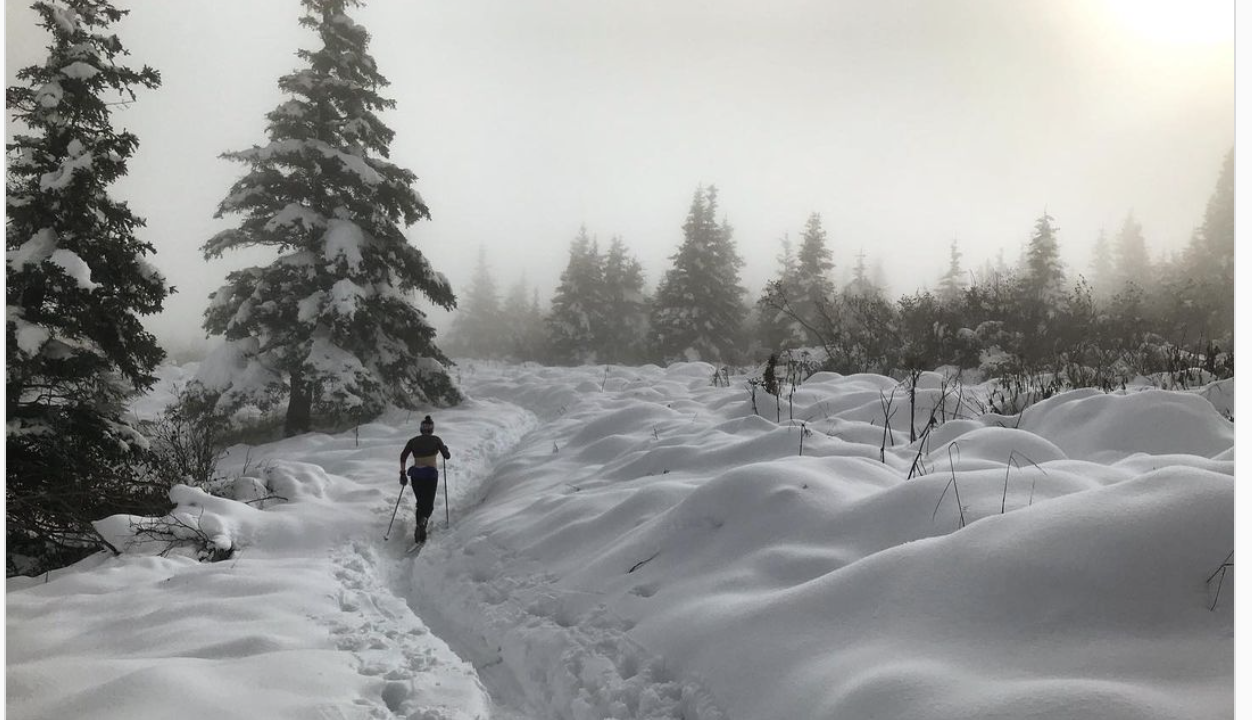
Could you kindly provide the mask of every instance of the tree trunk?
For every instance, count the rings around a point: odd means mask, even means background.
[[[312,385],[303,378],[303,373],[293,372],[290,383],[291,389],[285,422],[285,436],[290,437],[295,435],[309,432],[311,424]]]

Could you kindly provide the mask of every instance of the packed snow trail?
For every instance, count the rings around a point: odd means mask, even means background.
[[[656,720],[722,720],[724,716],[698,678],[676,676],[663,657],[649,651],[628,635],[634,624],[607,609],[598,591],[563,588],[553,576],[523,554],[494,542],[481,532],[481,522],[473,522],[466,533],[455,522],[451,537],[426,546],[400,579],[419,615],[461,656],[473,663],[495,700],[525,716],[558,720],[597,720],[601,718],[648,718]],[[489,364],[469,366],[465,373],[468,394],[500,403],[516,402],[537,415],[541,423],[512,448],[510,454],[558,452],[547,424],[577,404],[580,392],[562,382],[512,384]],[[483,494],[512,492],[499,483],[495,468],[486,468],[472,483]],[[483,506],[467,507],[461,519],[483,516]],[[500,399],[500,382],[508,389]],[[554,370],[563,379],[569,370]]]
[[[332,551],[336,579],[342,584],[336,596],[341,614],[328,623],[337,648],[355,656],[359,674],[380,681],[372,685],[386,710],[394,716],[427,720],[495,719],[510,720],[518,716],[495,703],[472,667],[454,654],[394,590],[394,581],[414,559],[404,551],[412,547],[414,504],[412,489],[398,485],[398,459],[405,440],[414,435],[421,413],[395,413],[355,433],[346,433],[330,438],[307,435],[264,448],[264,454],[249,459],[263,464],[266,456],[292,452],[287,443],[314,445],[317,459],[326,471],[365,484],[381,485],[382,495],[401,498],[388,542],[381,540],[395,502],[375,505],[376,523],[369,534],[349,540]],[[509,404],[468,402],[460,407],[436,412],[438,431],[453,450],[453,459],[443,464],[435,513],[430,524],[432,534],[423,551],[439,545],[448,528],[445,512],[438,512],[440,503],[459,514],[463,506],[477,502],[478,479],[536,423],[533,415]],[[368,436],[373,440],[362,445],[360,436]],[[382,712],[371,696],[372,710]]]

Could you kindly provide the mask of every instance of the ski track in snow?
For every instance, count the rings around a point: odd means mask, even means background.
[[[369,542],[356,542],[338,556],[349,610],[371,618],[358,626],[339,624],[334,632],[349,635],[346,648],[363,655],[359,646],[375,643],[380,647],[405,634],[396,632],[397,620],[408,621],[404,614],[392,615],[384,610],[396,596],[406,597],[417,617],[475,667],[493,701],[492,719],[637,717],[644,718],[721,718],[706,691],[696,685],[669,677],[663,659],[651,655],[626,635],[634,623],[614,616],[595,602],[596,592],[575,593],[555,588],[554,577],[515,554],[486,540],[447,542],[446,526],[436,509],[431,538],[417,557],[403,554],[395,540],[381,555]],[[523,437],[514,435],[512,426],[504,431],[488,428],[488,435],[479,438],[458,433],[456,464],[463,486],[457,507],[480,502],[496,463],[516,447],[543,442],[542,429]],[[395,698],[421,697],[418,688],[430,650],[402,650],[398,653],[381,653],[382,660],[362,658],[362,673],[382,675],[390,680],[383,696],[392,710],[403,713],[409,706],[395,706]],[[540,420],[534,415],[526,430],[536,429]],[[522,638],[510,635],[518,627],[527,629]],[[450,569],[440,576],[440,564]]]
[[[444,441],[466,450],[456,452],[460,489],[452,529],[441,521],[437,499],[432,535],[417,557],[402,556],[381,564],[369,543],[355,543],[345,562],[359,568],[365,557],[388,588],[371,590],[368,596],[405,596],[417,615],[461,657],[473,664],[493,701],[491,717],[506,720],[529,718],[591,720],[608,717],[717,720],[724,718],[705,689],[692,679],[678,680],[666,667],[664,659],[653,655],[627,635],[634,623],[614,615],[597,601],[598,593],[557,588],[557,578],[527,559],[481,536],[449,540],[446,531],[456,531],[456,515],[474,510],[486,496],[496,464],[517,449],[550,443],[543,422],[563,413],[577,400],[540,391],[525,408],[486,392],[479,398],[525,410],[529,424],[504,430],[489,428],[483,436],[471,436],[462,431]],[[486,383],[500,381],[489,370]],[[466,387],[474,396],[473,378]]]
[[[527,573],[528,560],[481,538],[458,550],[470,558],[470,574],[437,574],[440,563],[451,567],[453,548],[438,548],[416,560],[410,588],[423,617],[465,658],[472,661],[498,701],[536,718],[574,718],[578,720],[607,717],[672,718],[722,718],[707,691],[691,680],[678,680],[666,667],[664,659],[651,654],[627,635],[635,623],[614,615],[598,602],[596,592],[567,590],[556,587],[557,578],[533,566]],[[466,559],[461,557],[458,566],[463,571]]]
[[[336,567],[334,574],[342,586],[337,598],[340,614],[325,619],[337,649],[351,653],[356,658],[357,670],[361,675],[381,681],[378,691],[379,702],[371,702],[372,717],[413,717],[425,720],[466,720],[485,717],[489,711],[486,705],[463,705],[465,698],[480,694],[477,675],[426,627],[405,602],[385,585],[386,565],[400,560],[380,557],[375,544],[365,540],[356,540],[331,555]]]
[[[341,614],[325,619],[338,649],[353,654],[360,674],[380,681],[379,701],[371,704],[372,718],[402,717],[417,720],[472,720],[477,719],[520,720],[524,717],[500,703],[491,701],[489,688],[483,686],[476,671],[451,650],[415,612],[414,601],[404,589],[414,580],[412,545],[412,496],[406,487],[388,541],[381,538],[392,516],[394,500],[376,506],[377,531],[369,536],[355,538],[332,552],[336,578],[341,585],[337,597]],[[533,415],[519,411],[516,424],[469,426],[458,422],[456,409],[439,412],[441,427],[461,425],[456,436],[444,438],[455,449],[453,471],[443,478],[430,525],[431,536],[420,553],[428,553],[442,545],[439,537],[447,532],[447,514],[479,500],[481,480],[498,458],[512,448],[536,421]],[[385,454],[389,462],[399,455],[400,446]],[[451,483],[451,497],[446,499],[442,483]],[[482,702],[466,705],[466,698],[482,697]],[[442,513],[440,499],[448,500]]]
[[[626,636],[634,623],[614,616],[596,601],[596,593],[557,589],[554,577],[515,554],[484,539],[450,539],[440,489],[431,523],[431,538],[416,557],[408,554],[413,526],[411,497],[406,489],[388,542],[381,541],[394,506],[394,495],[372,508],[377,523],[369,535],[354,537],[330,552],[339,586],[335,594],[340,612],[322,619],[339,650],[353,654],[358,672],[373,682],[378,698],[359,701],[372,718],[400,717],[427,720],[567,718],[574,720],[609,717],[718,719],[722,717],[707,692],[694,681],[674,678],[663,661]],[[514,408],[520,420],[498,424],[466,423],[455,408],[439,412],[439,432],[455,426],[455,435],[443,435],[455,454],[449,476],[452,523],[483,501],[495,465],[517,448],[546,442],[539,416],[506,400],[490,399],[497,406]],[[378,473],[372,465],[362,468],[354,458],[369,452],[391,464],[402,446],[368,441],[364,451],[352,433],[319,438],[317,454],[326,473],[365,483]],[[281,445],[252,458],[253,462],[289,455],[293,449]],[[566,408],[539,404],[538,412],[559,416]],[[463,706],[475,694],[485,695],[485,703]],[[475,400],[466,409],[481,412]],[[323,461],[341,454],[341,463]]]

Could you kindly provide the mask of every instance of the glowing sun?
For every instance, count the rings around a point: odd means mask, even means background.
[[[1106,0],[1117,22],[1133,33],[1154,41],[1184,44],[1210,44],[1225,41],[1233,42],[1235,24],[1234,19],[1234,0]]]

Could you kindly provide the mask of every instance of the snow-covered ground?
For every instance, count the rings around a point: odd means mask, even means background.
[[[756,413],[742,377],[716,388],[709,365],[555,369],[467,363],[460,370],[467,403],[432,413],[454,456],[447,464],[451,526],[446,528],[441,490],[434,536],[417,558],[409,557],[413,499],[407,494],[389,541],[382,540],[398,493],[398,454],[423,413],[394,412],[351,433],[306,435],[254,448],[235,447],[223,466],[241,498],[273,494],[287,499],[247,505],[180,487],[175,516],[236,550],[232,559],[208,564],[152,541],[36,578],[9,579],[7,589],[7,710],[11,718],[689,718],[1219,718],[1233,715],[1233,577],[1210,577],[1233,550],[1234,432],[1228,420],[1233,381],[1190,392],[1065,393],[1014,416],[983,414],[981,385],[945,394],[940,375],[924,375],[911,414],[919,434],[935,407],[938,424],[925,438],[909,444],[909,397],[887,377],[818,374],[780,403],[758,391]],[[129,520],[115,517],[100,526],[120,541],[132,532]],[[135,409],[153,415],[169,395],[158,391]],[[161,375],[166,389],[186,372],[172,367]]]

